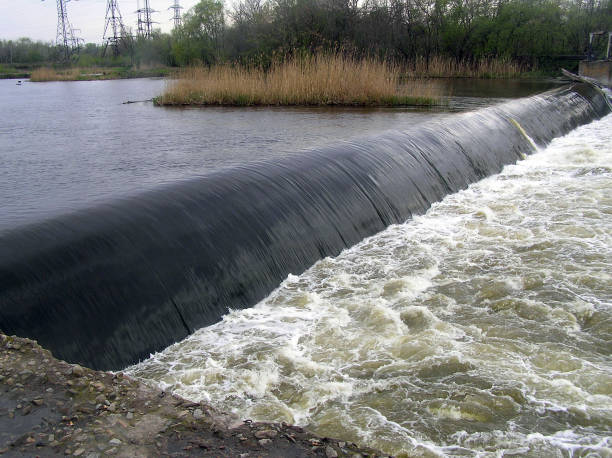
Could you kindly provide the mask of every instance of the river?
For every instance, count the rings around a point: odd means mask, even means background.
[[[612,273],[612,115],[578,128],[522,161],[433,205],[426,214],[392,226],[333,257],[318,262],[301,275],[289,275],[272,294],[252,308],[230,311],[220,323],[197,330],[188,338],[127,369],[128,373],[194,400],[203,400],[246,419],[295,422],[321,434],[378,448],[387,453],[428,456],[561,456],[612,455]],[[0,199],[0,229],[14,239],[21,226],[140,193],[252,161],[272,160],[330,143],[413,124],[529,94],[545,87],[489,83],[457,83],[446,107],[432,110],[252,109],[160,109],[148,102],[122,103],[150,98],[163,88],[163,80],[139,80],[15,85],[11,80],[0,82]]]
[[[325,258],[300,276],[290,275],[277,290],[254,308],[230,312],[221,323],[199,330],[189,338],[131,368],[128,372],[195,401],[204,400],[247,419],[298,423],[322,435],[336,437],[375,447],[391,454],[486,456],[610,456],[612,452],[612,261],[612,120],[611,116],[579,128],[517,164],[437,203],[424,215],[387,229],[332,258]]]
[[[416,123],[453,111],[471,109],[547,89],[555,85],[548,82],[454,82],[447,92],[453,95],[448,105],[432,110],[399,109],[235,108],[212,107],[205,109],[157,108],[151,102],[123,103],[148,100],[162,92],[166,83],[164,79],[134,79],[129,80],[33,83],[26,81],[17,86],[17,80],[0,80],[0,197],[2,201],[0,232],[110,200],[140,193],[161,185],[204,175],[213,170],[268,158],[285,156],[301,150]]]

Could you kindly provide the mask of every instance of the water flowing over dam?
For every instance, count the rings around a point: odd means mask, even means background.
[[[369,446],[395,456],[545,457],[610,456],[612,452],[612,209],[612,114],[558,138],[526,158],[433,204],[425,214],[393,225],[333,257],[323,258],[301,275],[291,275],[265,299],[251,308],[232,311],[219,323],[202,328],[179,343],[126,370],[130,374],[196,402],[203,400],[242,418],[298,424],[321,435]]]
[[[4,332],[34,338],[60,358],[102,369],[117,369],[140,360],[204,326],[217,322],[231,309],[247,308],[264,298],[290,274],[299,274],[325,256],[335,256],[367,237],[424,212],[447,195],[456,192],[535,151],[533,141],[539,146],[609,112],[604,96],[588,86],[576,85],[474,112],[456,115],[405,129],[331,145],[281,159],[260,161],[211,172],[206,176],[104,204],[8,231],[0,235],[0,327]]]

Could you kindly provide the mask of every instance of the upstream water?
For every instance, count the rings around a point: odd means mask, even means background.
[[[154,107],[151,102],[123,103],[147,100],[161,93],[166,83],[158,79],[128,80],[34,83],[27,81],[18,86],[16,80],[0,80],[0,232],[116,199],[141,193],[162,185],[205,175],[220,168],[236,166],[251,161],[281,157],[306,149],[395,128],[399,129],[443,115],[447,112],[478,108],[515,97],[525,96],[551,88],[554,82],[449,80],[447,93],[453,94],[447,105],[431,110],[398,109],[230,108],[183,109]]]
[[[419,112],[404,109],[392,110],[272,108],[231,108],[217,107],[186,109],[154,107],[151,102],[123,103],[149,99],[161,93],[166,83],[159,79],[137,79],[131,80],[35,83],[25,82],[18,87],[13,80],[0,80],[0,192],[3,210],[0,214],[0,231],[89,207],[110,200],[138,194],[161,185],[205,175],[212,171],[257,160],[286,156],[300,150],[425,120],[442,114],[438,112]],[[498,101],[498,95],[490,99],[469,97],[465,105],[473,106],[478,99],[484,105]]]
[[[425,215],[391,227],[332,258],[323,259],[300,276],[290,275],[271,295],[253,308],[230,312],[220,323],[203,329],[128,370],[130,374],[160,385],[192,400],[203,400],[246,419],[295,422],[318,433],[378,448],[389,454],[491,456],[612,456],[612,171],[612,115],[581,127],[513,166],[433,205]]]

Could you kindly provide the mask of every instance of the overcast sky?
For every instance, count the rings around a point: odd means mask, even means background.
[[[25,37],[45,41],[55,41],[57,24],[57,0],[0,0],[0,39],[14,39]],[[104,28],[107,0],[70,0],[67,5],[68,18],[75,29],[79,29],[78,36],[88,42],[101,43]],[[172,28],[172,19],[173,11],[168,9],[175,2],[172,0],[150,0],[150,7],[158,11],[152,15],[154,20],[160,24],[153,25],[168,33]],[[118,5],[124,21],[124,25],[136,31],[137,18],[136,11],[138,9],[137,0],[118,0]],[[184,8],[183,13],[198,2],[198,0],[180,0],[180,5]]]

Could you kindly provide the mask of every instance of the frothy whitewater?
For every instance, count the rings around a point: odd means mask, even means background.
[[[247,419],[294,422],[322,434],[378,448],[390,454],[426,455],[531,456],[612,456],[612,207],[612,120],[611,116],[579,128],[517,164],[435,204],[426,214],[389,228],[332,258],[323,259],[299,277],[290,275],[273,294],[253,308],[230,312],[220,324],[205,328],[127,371],[133,375],[157,383],[187,398],[205,401]]]

